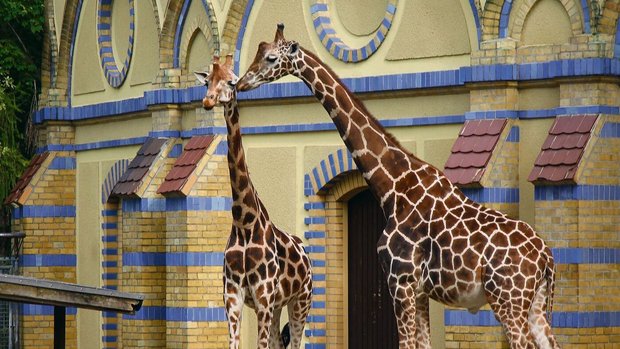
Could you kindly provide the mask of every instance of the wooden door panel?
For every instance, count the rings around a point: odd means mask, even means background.
[[[377,201],[367,189],[353,197],[348,203],[348,280],[349,348],[372,349],[383,349],[398,348],[398,335],[393,310],[391,298],[388,290],[385,276],[378,262],[376,250],[376,244],[385,226],[385,219]]]

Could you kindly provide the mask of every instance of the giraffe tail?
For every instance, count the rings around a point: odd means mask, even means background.
[[[547,305],[546,310],[547,314],[547,318],[550,326],[552,321],[552,313],[554,293],[555,283],[555,271],[554,260],[551,251],[547,248],[548,251],[547,256],[547,262],[545,272],[545,276],[547,287],[547,297],[546,301]]]

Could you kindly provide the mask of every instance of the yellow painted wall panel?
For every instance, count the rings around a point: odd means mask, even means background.
[[[296,221],[295,209],[297,201],[296,188],[296,180],[298,173],[296,166],[296,151],[294,147],[271,147],[269,148],[249,148],[247,151],[247,160],[251,178],[273,222],[280,228],[295,235]]]
[[[404,20],[400,22],[396,30],[394,41],[386,58],[390,60],[398,60],[468,54],[471,50],[471,45],[465,16],[457,0],[436,0],[434,1],[410,1],[401,3],[398,10],[403,12]],[[470,39],[475,42],[477,38]]]
[[[134,49],[132,60],[133,62],[127,78],[131,86],[142,84],[149,84],[154,81],[159,69],[159,38],[157,24],[152,2],[148,1],[135,1],[134,5],[136,9]]]
[[[77,253],[77,283],[90,286],[100,287],[101,271],[101,237],[100,230],[101,226],[100,215],[101,210],[100,189],[100,173],[99,163],[78,163],[77,180],[76,219],[77,227],[76,231]],[[95,316],[91,313],[79,311],[78,316],[78,339],[79,347],[96,347],[92,344],[99,343],[101,336],[101,316]]]

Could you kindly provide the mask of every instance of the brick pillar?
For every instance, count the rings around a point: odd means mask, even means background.
[[[616,320],[620,309],[617,290],[620,286],[620,241],[617,236],[620,223],[620,140],[620,115],[600,115],[595,125],[579,165],[574,184],[556,186],[540,184],[536,186],[536,227],[553,249],[556,266],[556,283],[553,320],[554,331],[561,344],[571,343],[575,348],[600,347],[615,347],[620,345],[620,338],[616,335],[620,328]]]
[[[44,154],[36,172],[24,176],[30,176],[29,182],[16,202],[16,207],[13,211],[14,229],[26,233],[20,262],[22,274],[26,276],[76,283],[75,196],[76,167],[75,152],[71,149],[74,142],[74,127],[63,123],[48,123],[42,131],[48,152]],[[26,348],[48,348],[53,346],[53,306],[23,305],[21,320],[22,342]],[[67,308],[67,327],[66,338],[67,348],[77,348],[76,316],[77,308]]]
[[[166,348],[221,348],[228,346],[228,330],[223,301],[223,287],[222,280],[223,254],[231,227],[230,207],[232,202],[230,191],[226,142],[221,138],[216,138],[196,167],[197,178],[187,196],[176,194],[166,198],[166,231],[165,240],[166,262]]]
[[[166,346],[165,304],[166,278],[165,257],[165,230],[166,226],[165,203],[164,199],[153,197],[145,197],[134,199],[122,199],[122,239],[123,243],[122,268],[122,291],[142,294],[145,298],[142,309],[134,316],[123,315],[122,338],[122,348],[136,348],[147,347],[162,348]]]

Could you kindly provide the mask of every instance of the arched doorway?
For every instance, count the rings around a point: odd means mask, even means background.
[[[385,226],[385,219],[377,201],[369,190],[365,190],[352,197],[348,202],[348,262],[348,326],[349,348],[372,349],[383,349],[398,348],[398,334],[390,295],[387,287],[385,275],[378,262],[376,250],[376,244]]]

